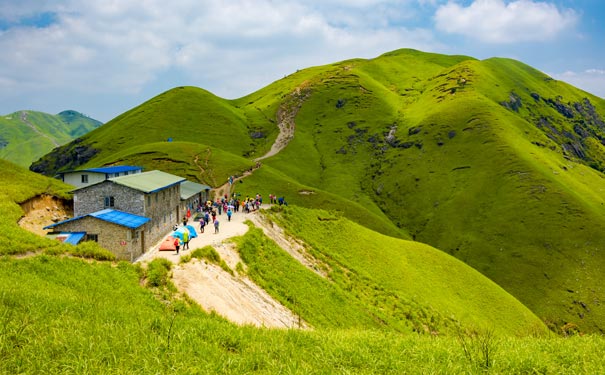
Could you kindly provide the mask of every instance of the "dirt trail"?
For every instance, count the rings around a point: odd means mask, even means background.
[[[253,160],[257,162],[253,168],[243,173],[244,174],[233,179],[233,183],[253,173],[257,169],[261,167],[260,161],[275,155],[284,149],[294,137],[295,129],[295,118],[302,105],[308,98],[311,92],[307,82],[305,81],[290,94],[287,98],[280,106],[277,112],[277,116],[279,133],[270,150],[264,155]],[[214,189],[214,195],[215,199],[226,195],[230,197],[231,189],[231,184],[228,182]]]
[[[275,155],[285,148],[292,139],[293,139],[295,130],[295,118],[302,105],[310,95],[310,90],[306,81],[293,92],[289,96],[280,106],[277,112],[278,125],[280,132],[269,152],[262,156],[253,160],[259,161]]]
[[[234,271],[241,260],[237,251],[229,240],[233,237],[245,234],[249,228],[243,221],[250,220],[258,226],[269,226],[268,222],[260,219],[260,213],[254,211],[250,213],[235,212],[229,223],[225,214],[218,216],[220,222],[219,233],[215,233],[214,228],[207,226],[204,233],[199,233],[199,224],[190,222],[198,232],[198,236],[190,241],[188,250],[181,250],[178,255],[173,251],[158,251],[160,242],[136,261],[144,263],[159,257],[167,259],[175,264],[172,271],[172,280],[179,291],[185,293],[207,311],[212,311],[238,324],[277,328],[309,328],[308,324],[282,305],[247,277],[236,273],[232,275],[216,265],[194,259],[187,263],[180,264],[181,256],[190,254],[195,249],[209,245],[214,247],[225,262]],[[278,241],[283,244],[291,242],[283,236]],[[287,252],[294,254],[301,251],[290,248]],[[313,270],[314,265],[306,260],[308,266]],[[298,255],[296,259],[305,259],[304,255]]]
[[[20,120],[27,125],[35,132],[39,134],[41,136],[46,138],[52,142],[55,147],[59,147],[60,145],[56,140],[52,138],[47,134],[42,133],[37,127],[28,120],[28,115],[26,111],[21,111],[20,114]]]

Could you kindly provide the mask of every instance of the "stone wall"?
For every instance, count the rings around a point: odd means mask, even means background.
[[[182,218],[183,212],[179,210],[180,196],[180,185],[176,185],[151,194],[145,194],[145,211],[142,216],[152,219],[147,225],[147,238],[151,246],[158,242],[165,235],[170,232],[175,224],[179,223]]]
[[[80,189],[74,192],[74,216],[77,217],[105,209],[110,208],[125,212],[131,213],[136,215],[145,216],[145,212],[144,193],[121,185],[116,184],[110,181],[104,181],[104,182],[91,186]],[[113,207],[105,207],[105,197],[114,197]]]
[[[89,235],[97,235],[99,245],[104,248],[112,252],[119,260],[133,261],[145,252],[149,246],[145,238],[144,230],[145,226],[139,228],[134,230],[126,227],[104,221],[93,217],[88,216],[78,220],[72,221],[57,225],[54,229],[55,231],[78,232],[85,232]]]

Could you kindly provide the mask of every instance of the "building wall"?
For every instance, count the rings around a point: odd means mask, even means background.
[[[118,173],[110,173],[108,177],[106,173],[102,173],[87,171],[82,171],[68,172],[63,175],[63,181],[76,187],[79,188],[96,184],[110,178],[129,175],[135,174],[142,173],[142,170],[138,169],[140,170],[126,171]],[[88,183],[82,183],[82,175],[88,175]]]
[[[98,184],[80,189],[74,192],[74,216],[77,217],[105,209],[110,208],[142,216],[145,216],[145,203],[144,201],[145,193],[120,185],[114,183],[110,181],[105,181]],[[114,205],[109,207],[105,206],[105,197],[113,197]]]
[[[99,245],[113,253],[118,259],[132,262],[146,251],[149,247],[149,241],[146,240],[144,232],[145,226],[136,229],[132,229],[88,216],[81,219],[57,225],[54,229],[56,232],[63,231],[71,232],[78,231],[83,231],[90,235],[97,235]]]
[[[146,235],[152,246],[160,240],[169,232],[172,230],[173,225],[179,223],[182,218],[182,212],[179,208],[180,198],[180,185],[176,185],[151,194],[145,194],[144,201],[145,205],[144,214],[139,214],[152,219],[147,225],[147,231]]]
[[[83,171],[75,172],[65,173],[63,177],[64,182],[74,186],[79,187],[77,188],[88,186],[104,181],[106,178],[104,173],[87,172]],[[82,183],[82,175],[88,175],[88,183]]]

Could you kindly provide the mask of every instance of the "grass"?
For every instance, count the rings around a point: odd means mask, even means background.
[[[380,373],[476,373],[486,370],[480,363],[469,361],[458,337],[433,337],[379,330],[326,329],[309,331],[260,329],[249,327],[238,327],[181,300],[175,299],[160,300],[150,291],[139,286],[140,273],[130,264],[89,263],[74,259],[39,256],[20,260],[0,258],[0,358],[0,372],[29,374],[112,373],[146,374],[175,372],[244,374],[249,373],[300,373],[310,374],[343,373],[371,374]],[[602,335],[565,338],[506,337],[496,336],[491,344],[495,350],[488,371],[495,374],[522,373],[601,373],[604,369],[602,360],[604,343]],[[478,353],[470,341],[467,350]]]
[[[605,138],[605,102],[513,60],[496,58],[481,61],[465,56],[448,56],[400,49],[369,60],[357,59],[301,70],[238,100],[225,100],[193,87],[176,88],[160,95],[88,134],[78,145],[73,143],[49,156],[49,164],[78,147],[87,146],[101,150],[89,163],[141,163],[146,169],[157,168],[208,184],[220,183],[267,151],[277,136],[277,114],[280,108],[301,106],[295,116],[296,128],[295,138],[276,156],[263,160],[263,167],[237,187],[236,192],[284,195],[290,204],[338,211],[354,221],[386,235],[425,243],[465,262],[509,292],[557,330],[570,323],[584,332],[604,331],[605,306],[599,302],[604,291],[603,226],[605,222],[602,193],[605,152],[601,140]],[[195,157],[207,155],[212,151],[211,167],[203,171],[194,163]],[[164,141],[172,136],[173,144]]]
[[[328,212],[289,207],[282,210],[275,210],[272,216],[287,232],[306,243],[312,255],[326,265],[329,271],[329,283],[346,292],[346,301],[356,301],[386,326],[396,330],[401,328],[400,324],[408,325],[413,331],[434,334],[442,333],[451,334],[462,326],[464,330],[489,329],[501,334],[526,334],[531,331],[544,332],[544,326],[528,309],[499,287],[460,261],[426,245],[380,235],[348,220],[340,215]],[[277,255],[267,255],[257,262],[270,269],[285,269],[272,263]],[[292,272],[288,271],[276,277],[270,274],[274,282],[284,282]],[[284,288],[290,291],[297,290],[290,286]],[[340,309],[341,316],[348,309]]]
[[[7,142],[0,147],[0,158],[7,160],[26,168],[32,163],[49,152],[58,145],[62,145],[98,127],[102,123],[84,116],[74,111],[64,113],[55,115],[34,111],[21,111],[0,117],[0,144]],[[23,112],[26,116],[26,121],[20,120]],[[35,131],[30,125],[34,125]]]

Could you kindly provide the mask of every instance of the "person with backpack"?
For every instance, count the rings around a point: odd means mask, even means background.
[[[200,221],[200,232],[203,233],[204,233],[204,229],[206,224],[206,222],[204,218],[201,218]]]
[[[219,233],[219,220],[217,219],[214,220],[215,234]]]
[[[232,208],[228,208],[228,210],[226,212],[228,219],[229,223],[231,219],[231,217],[233,213],[231,209]]]

